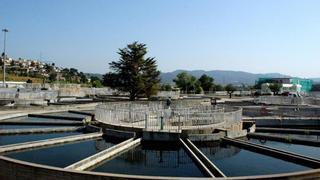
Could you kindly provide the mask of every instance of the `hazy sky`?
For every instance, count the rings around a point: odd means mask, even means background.
[[[296,0],[192,0],[61,0],[0,0],[0,28],[7,28],[11,31],[8,35],[8,55],[14,57],[34,58],[39,59],[40,55],[44,61],[54,61],[58,66],[75,67],[85,72],[92,72],[103,73],[107,71],[109,62],[118,59],[117,50],[134,41],[142,42],[147,44],[149,51],[148,56],[156,57],[160,70],[165,72],[178,69],[231,70],[238,70],[256,73],[276,72],[303,77],[320,77],[320,0]],[[3,33],[0,37],[0,47],[2,52]]]

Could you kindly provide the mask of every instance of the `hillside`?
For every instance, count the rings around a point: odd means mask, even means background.
[[[6,76],[6,80],[9,81],[24,82],[25,82],[29,79],[32,80],[33,83],[41,83],[44,81],[40,78],[36,78],[24,76],[19,76],[11,74],[7,74]],[[3,75],[1,71],[0,73],[0,79],[1,83],[3,79]]]
[[[253,85],[258,78],[263,77],[290,77],[290,76],[277,73],[256,74],[247,72],[240,71],[236,71],[216,70],[209,71],[199,70],[194,70],[190,71],[184,70],[176,70],[176,71],[164,73],[161,73],[161,77],[162,83],[172,83],[172,81],[176,76],[178,74],[185,71],[186,72],[191,74],[194,76],[199,77],[203,74],[206,74],[214,78],[216,83],[223,84],[230,84],[228,83],[236,84],[240,84]]]
[[[236,84],[240,84],[253,85],[258,78],[263,77],[290,77],[290,76],[277,73],[256,74],[247,72],[239,71],[214,70],[210,71],[198,70],[194,70],[190,71],[186,70],[178,70],[171,72],[161,73],[161,82],[164,83],[173,83],[173,81],[172,81],[176,76],[178,74],[185,71],[185,72],[189,73],[198,78],[199,77],[203,74],[206,74],[214,78],[216,83],[223,84],[230,84],[228,83]],[[98,77],[102,79],[102,74],[90,73],[86,73],[87,77],[94,76]]]
[[[88,78],[92,77],[96,77],[100,79],[103,79],[103,74],[95,73],[85,73],[85,74]]]

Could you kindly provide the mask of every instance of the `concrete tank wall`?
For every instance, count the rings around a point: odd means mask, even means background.
[[[62,180],[67,179],[88,180],[86,179],[95,180],[123,179],[181,179],[181,177],[165,177],[149,176],[127,175],[123,175],[108,173],[103,173],[84,171],[75,171],[69,170],[31,163],[16,160],[2,156],[0,156],[0,178],[8,180],[25,179],[51,180],[59,179]],[[224,179],[288,179],[286,180],[295,179],[318,179],[320,175],[320,169],[319,169],[300,172],[277,175],[253,176],[226,178]],[[183,177],[183,179],[195,179],[193,178],[189,178]]]

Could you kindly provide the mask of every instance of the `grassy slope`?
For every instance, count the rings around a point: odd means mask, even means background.
[[[18,76],[10,74],[6,74],[6,80],[8,81],[12,81],[25,82],[29,79],[31,79],[33,83],[42,83],[42,79],[40,78],[35,78],[24,76]],[[0,72],[0,78],[1,82],[3,78],[3,74],[1,70]]]

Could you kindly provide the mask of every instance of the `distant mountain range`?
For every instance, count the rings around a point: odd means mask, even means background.
[[[100,79],[103,79],[103,74],[95,73],[85,73],[85,74],[88,78],[92,77],[96,77]]]
[[[239,71],[216,70],[209,71],[199,70],[194,70],[190,71],[186,70],[176,70],[176,71],[164,73],[161,73],[161,77],[162,83],[173,83],[173,81],[172,81],[176,76],[178,74],[182,72],[186,72],[198,78],[202,75],[205,74],[214,78],[214,82],[217,83],[225,85],[228,84],[241,84],[252,85],[256,82],[255,81],[262,77],[282,78],[286,77],[290,77],[291,76],[281,74],[279,73],[274,73],[256,74],[247,72]]]
[[[161,82],[164,83],[169,83],[169,84],[173,83],[173,79],[177,76],[176,75],[182,72],[186,72],[198,78],[202,75],[205,74],[214,78],[214,82],[217,83],[225,85],[228,84],[241,84],[252,85],[256,82],[255,81],[262,77],[272,77],[277,78],[290,77],[290,76],[277,73],[256,74],[247,72],[239,71],[216,70],[214,70],[210,71],[198,70],[176,70],[172,72],[161,73]],[[102,74],[92,73],[88,73],[85,75],[90,76],[95,76],[101,78],[102,78]]]

